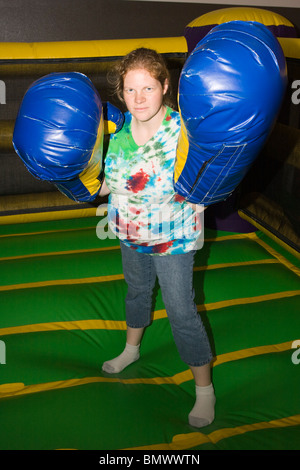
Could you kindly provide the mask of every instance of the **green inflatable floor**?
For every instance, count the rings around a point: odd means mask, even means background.
[[[44,450],[48,449],[193,451],[218,449],[227,450],[251,450],[300,449],[300,351],[295,348],[300,345],[300,297],[299,262],[260,232],[241,234],[206,230],[204,248],[197,253],[195,272],[195,286],[198,309],[208,331],[215,358],[212,371],[217,400],[215,421],[209,426],[198,430],[188,425],[187,416],[194,403],[194,384],[190,372],[177,353],[159,289],[156,293],[152,325],[146,330],[141,349],[141,359],[116,377],[101,372],[102,362],[120,353],[125,341],[125,323],[124,300],[126,288],[123,278],[119,245],[116,239],[100,240],[95,233],[100,217],[86,218],[0,226],[0,382],[1,450]]]

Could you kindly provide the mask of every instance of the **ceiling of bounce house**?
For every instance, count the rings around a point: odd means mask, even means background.
[[[300,48],[298,30],[289,19],[266,9],[231,7],[213,9],[189,22],[177,36],[79,41],[27,42],[2,42],[0,50],[0,266],[0,380],[1,450],[94,450],[102,452],[124,451],[139,463],[143,452],[155,464],[165,462],[166,455],[185,456],[187,464],[203,450],[299,450],[300,434],[300,349],[300,257],[299,200],[300,140],[298,94],[300,75]],[[102,363],[121,353],[126,340],[125,300],[127,287],[125,282],[119,241],[107,226],[107,198],[93,203],[99,189],[102,147],[104,154],[107,134],[117,132],[122,123],[122,107],[116,112],[112,106],[104,116],[102,104],[110,97],[106,75],[114,62],[140,45],[157,49],[165,58],[171,71],[174,93],[181,116],[181,159],[175,180],[186,198],[197,203],[195,188],[201,172],[201,187],[207,184],[206,195],[213,191],[203,222],[203,247],[196,252],[194,271],[195,300],[213,351],[211,370],[216,399],[215,420],[207,426],[199,429],[188,424],[188,415],[195,401],[195,385],[191,371],[178,354],[158,283],[153,301],[152,320],[143,337],[140,358],[118,374],[104,373]],[[218,119],[210,128],[222,129],[222,144],[234,130],[244,130],[233,118],[241,119],[243,100],[259,117],[259,133],[235,132],[235,150],[218,165],[216,146],[214,132],[194,132],[189,118],[199,119],[201,106],[214,107],[213,119],[225,110],[217,107],[217,98],[202,90],[212,84],[226,81],[217,66],[225,62],[233,93],[218,88],[218,97],[233,96],[239,73],[239,84],[248,83],[229,119]],[[71,130],[78,129],[73,122],[74,99],[88,117],[82,132],[94,136],[83,160],[54,135],[51,119],[58,109],[47,104],[54,89],[75,77],[74,87],[53,100],[60,107],[59,118],[65,119]],[[46,121],[51,153],[64,146],[64,158],[73,158],[55,166],[45,151],[46,133],[39,126]],[[195,94],[191,102],[185,79],[194,75],[203,77],[201,84],[191,83],[201,97],[199,108]],[[255,63],[260,81],[252,94],[251,73],[242,48]],[[254,148],[256,159],[247,167],[251,145],[263,136],[262,145]],[[209,156],[198,170],[199,147]],[[212,50],[218,58],[211,72],[209,65]],[[228,179],[236,168],[243,168],[241,181],[236,175]],[[209,174],[218,171],[218,183]],[[251,48],[243,37],[251,35]]]

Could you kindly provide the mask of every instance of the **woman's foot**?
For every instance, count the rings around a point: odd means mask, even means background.
[[[129,365],[134,362],[138,360],[140,356],[139,350],[141,345],[135,346],[126,343],[126,346],[124,350],[120,355],[113,359],[105,362],[102,367],[102,370],[108,373],[119,373]]]
[[[201,387],[196,385],[196,401],[194,406],[189,415],[189,423],[190,425],[198,428],[206,426],[212,423],[216,414],[214,409],[216,400],[213,385],[211,384],[208,386]]]

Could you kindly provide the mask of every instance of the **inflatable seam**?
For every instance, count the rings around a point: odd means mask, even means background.
[[[246,146],[246,144],[242,144],[242,145],[237,146],[235,151],[231,157],[230,158],[228,164],[230,164],[230,162],[237,152],[239,152],[238,153],[229,167],[227,164],[224,168],[225,170],[227,166],[227,169],[226,174],[221,178],[219,183],[217,187],[212,195],[209,199],[210,201],[214,196],[215,194],[218,190],[221,185],[227,177],[232,168],[236,165],[237,161],[241,155]],[[218,194],[224,197],[232,192],[232,189],[224,193],[220,193]],[[232,147],[230,146],[232,145],[226,146],[225,144],[224,148]],[[216,182],[218,178],[216,178],[215,182]],[[222,173],[222,170],[220,174],[219,177]]]
[[[247,144],[237,145],[232,144],[228,145],[224,144],[220,150],[217,155],[215,155],[209,160],[201,168],[198,174],[198,176],[192,188],[190,195],[193,196],[198,186],[201,182],[205,176],[205,174],[209,169],[209,168],[219,156],[223,153],[225,149],[229,149],[231,146],[235,149],[233,153],[226,164],[218,174],[215,179],[210,188],[209,192],[213,191],[210,197],[207,198],[208,192],[204,195],[203,201],[212,201],[216,193],[226,178],[228,174],[235,165],[237,161],[241,155]],[[224,193],[218,193],[218,197],[224,197],[230,194],[232,191],[231,189]],[[227,173],[223,175],[224,171]],[[216,186],[214,190],[214,186]]]

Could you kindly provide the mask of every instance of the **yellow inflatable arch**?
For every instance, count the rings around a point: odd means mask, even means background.
[[[216,25],[230,21],[255,21],[263,24],[269,28],[277,38],[296,38],[298,35],[295,27],[290,21],[281,15],[264,9],[245,7],[231,7],[212,11],[195,19],[186,26],[184,34],[188,44],[189,51],[191,51],[202,38]]]

